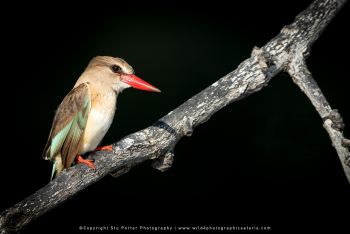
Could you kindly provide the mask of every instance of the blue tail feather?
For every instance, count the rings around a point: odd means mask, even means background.
[[[50,181],[51,181],[55,178],[57,170],[56,171],[57,163],[56,161],[53,161],[51,176]]]

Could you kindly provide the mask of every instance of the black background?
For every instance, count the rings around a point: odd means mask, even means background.
[[[163,90],[158,94],[127,89],[119,98],[116,119],[104,139],[103,144],[115,142],[124,136],[148,126],[201,90],[237,67],[240,62],[249,57],[254,46],[263,46],[312,1],[303,1],[265,1],[258,3],[233,2],[233,6],[219,2],[188,4],[129,4],[97,2],[78,5],[53,3],[24,5],[20,3],[6,19],[10,42],[4,46],[12,53],[4,66],[3,79],[9,82],[4,91],[10,91],[3,113],[10,118],[5,124],[10,130],[2,130],[7,140],[3,149],[0,174],[1,192],[0,210],[4,210],[37,190],[48,182],[50,174],[50,163],[41,158],[56,107],[71,88],[91,58],[97,55],[121,56],[132,65],[138,76]],[[80,225],[226,225],[269,225],[274,230],[311,230],[320,229],[339,230],[346,227],[346,214],[349,210],[350,187],[343,173],[339,160],[319,117],[309,101],[298,89],[287,74],[280,74],[270,81],[270,85],[250,97],[230,105],[216,114],[207,122],[196,129],[191,137],[182,139],[175,148],[175,163],[169,171],[162,173],[151,168],[149,162],[143,163],[117,179],[107,177],[32,223],[23,233],[56,232],[76,233]],[[348,6],[345,6],[314,45],[308,63],[311,71],[333,108],[339,109],[346,125],[350,126],[348,58],[344,56],[349,53],[348,18]],[[345,136],[350,136],[347,126]]]

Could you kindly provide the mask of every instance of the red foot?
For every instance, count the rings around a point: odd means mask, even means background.
[[[97,151],[112,151],[112,145],[109,145],[105,146],[99,146],[94,150]]]
[[[76,157],[78,163],[82,163],[93,169],[96,169],[96,167],[94,163],[93,164],[93,160],[85,159],[81,157],[83,156],[79,155],[78,154],[77,159]]]

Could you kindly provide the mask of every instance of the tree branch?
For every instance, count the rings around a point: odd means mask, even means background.
[[[329,0],[315,0],[307,9],[297,16],[293,24],[284,27],[278,35],[260,49],[254,48],[251,57],[240,64],[238,68],[193,97],[149,127],[126,137],[113,145],[113,152],[97,152],[89,157],[94,158],[97,169],[93,170],[79,164],[64,171],[54,180],[22,201],[2,212],[0,219],[0,233],[9,233],[19,231],[26,225],[46,212],[59,205],[85,188],[112,172],[114,176],[120,176],[137,164],[149,159],[154,160],[153,166],[162,171],[170,167],[173,160],[173,150],[178,141],[184,136],[188,136],[192,134],[194,128],[208,120],[213,114],[234,101],[244,98],[266,86],[271,78],[281,71],[287,71],[292,76],[294,81],[307,95],[324,121],[324,125],[341,160],[346,176],[350,182],[350,173],[349,152],[345,145],[349,145],[349,141],[343,137],[341,130],[341,116],[331,108],[305,65],[305,59],[311,45],[318,37],[345,1]]]
[[[346,147],[346,142],[350,140],[344,138],[342,131],[344,127],[344,124],[342,118],[336,109],[331,108],[322,92],[313,78],[309,70],[308,69],[304,59],[301,54],[296,54],[290,64],[288,70],[288,72],[291,76],[293,80],[305,94],[306,94],[321,117],[323,121],[323,125],[328,133],[333,145],[337,152],[344,170],[346,177],[350,183],[350,154],[348,149],[349,145]]]

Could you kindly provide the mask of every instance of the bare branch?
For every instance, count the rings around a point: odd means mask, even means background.
[[[349,150],[346,145],[349,140],[344,138],[342,131],[344,127],[343,121],[340,115],[337,110],[331,108],[322,92],[313,78],[309,70],[308,69],[303,56],[302,57],[302,52],[294,55],[292,60],[289,66],[288,71],[291,76],[293,80],[299,87],[308,97],[319,114],[324,121],[323,125],[329,135],[333,145],[337,152],[344,170],[345,174],[347,177],[348,181],[350,181],[350,154]]]
[[[292,75],[294,80],[308,96],[320,114],[322,118],[326,118],[324,125],[332,140],[333,144],[336,148],[348,178],[350,174],[347,153],[342,146],[348,141],[342,137],[341,131],[331,126],[336,122],[331,119],[330,114],[334,113],[309,73],[304,63],[304,55],[308,53],[307,49],[318,37],[325,27],[346,1],[337,0],[316,0],[304,11],[298,15],[294,23],[283,28],[280,33],[263,47],[254,49],[250,58],[242,62],[236,69],[184,103],[149,127],[126,137],[114,144],[112,152],[98,152],[90,157],[94,158],[98,170],[93,170],[81,165],[74,166],[64,171],[53,181],[30,196],[3,212],[0,217],[0,233],[6,233],[17,232],[30,222],[46,212],[59,205],[85,188],[112,172],[115,177],[125,173],[135,165],[149,159],[155,160],[154,167],[162,171],[170,167],[173,159],[173,150],[179,139],[192,134],[194,128],[205,122],[215,113],[232,102],[246,97],[251,94],[260,90],[267,85],[270,79],[282,70],[286,70]],[[319,95],[312,96],[315,89]]]

